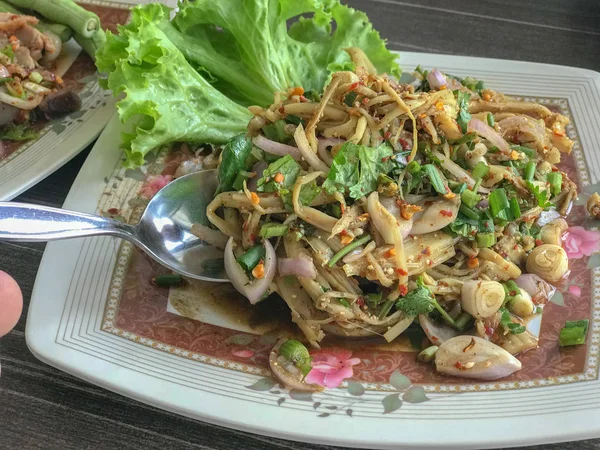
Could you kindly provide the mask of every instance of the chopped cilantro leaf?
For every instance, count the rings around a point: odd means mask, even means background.
[[[454,93],[456,97],[457,103],[459,110],[457,121],[461,128],[463,133],[467,133],[467,127],[468,123],[471,119],[471,115],[469,112],[469,101],[472,94],[458,90],[455,90]]]
[[[330,194],[337,192],[348,192],[351,198],[358,199],[376,190],[378,186],[379,175],[389,173],[393,168],[395,164],[391,157],[393,153],[392,149],[384,144],[378,147],[369,147],[346,142],[337,153],[323,187]]]

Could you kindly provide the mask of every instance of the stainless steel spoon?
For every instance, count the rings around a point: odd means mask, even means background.
[[[135,244],[162,265],[176,272],[189,277],[212,282],[227,282],[228,280],[223,268],[223,251],[216,248],[201,240],[190,232],[191,226],[196,223],[208,225],[206,214],[206,206],[213,200],[217,185],[216,169],[194,173],[178,178],[161,189],[150,201],[137,225],[131,225],[109,218],[55,208],[12,202],[0,202],[0,240],[9,241],[34,242],[58,240],[100,235],[116,236]]]

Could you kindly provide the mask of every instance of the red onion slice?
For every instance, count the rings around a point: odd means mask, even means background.
[[[11,76],[10,72],[8,70],[4,65],[0,64],[0,78],[10,78]]]
[[[535,274],[523,274],[514,280],[518,287],[529,293],[535,305],[546,304],[556,290],[556,288]]]
[[[303,158],[298,148],[288,145],[276,142],[269,139],[261,135],[259,135],[253,138],[253,143],[258,147],[268,153],[280,156],[285,156],[289,154],[294,160],[299,161]]]
[[[498,126],[503,136],[514,130],[519,135],[527,133],[540,145],[543,145],[545,137],[545,127],[538,121],[530,117],[522,115],[509,117],[498,122]]]
[[[491,127],[487,124],[480,120],[472,117],[468,124],[468,132],[474,132],[480,136],[486,139],[498,148],[502,152],[507,154],[510,150],[510,146],[502,136]]]
[[[331,147],[346,142],[345,140],[336,138],[332,138],[328,139],[318,139],[318,153],[322,160],[329,166],[331,166],[333,162],[333,157],[327,149],[327,147]]]
[[[428,73],[427,78],[430,87],[435,90],[439,90],[441,86],[447,86],[447,80],[445,76],[442,72],[437,69],[433,69]]]
[[[300,256],[295,258],[278,258],[278,271],[280,276],[291,275],[295,275],[313,279],[315,279],[317,275],[317,271],[312,260],[308,258]]]
[[[259,302],[264,294],[268,289],[275,276],[277,264],[277,260],[274,249],[267,238],[263,242],[266,252],[264,261],[265,271],[263,278],[254,280],[252,283],[242,268],[237,262],[233,250],[234,238],[230,237],[225,248],[224,259],[225,269],[228,276],[234,287],[243,295],[248,298],[251,304],[255,304]]]

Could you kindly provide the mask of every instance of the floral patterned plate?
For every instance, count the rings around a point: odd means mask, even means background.
[[[65,56],[59,70],[64,80],[77,90],[82,100],[81,110],[60,119],[37,123],[36,128],[40,135],[38,139],[24,142],[2,141],[4,149],[0,159],[0,201],[10,200],[37,183],[58,169],[79,153],[97,137],[108,122],[114,112],[114,104],[110,92],[104,91],[98,84],[96,68],[92,60],[72,39],[65,49]],[[134,4],[147,2],[136,0],[77,0],[83,7],[92,11],[99,16],[103,28],[114,31],[117,25],[128,21],[129,10]]]
[[[600,114],[600,75],[586,70],[528,63],[448,56],[404,53],[400,61],[406,69],[421,64],[461,76],[471,75],[484,80],[489,87],[517,96],[534,99],[572,118],[567,131],[576,146],[562,167],[580,187],[581,195],[571,217],[571,226],[563,244],[571,257],[571,274],[544,310],[540,330],[540,347],[520,356],[524,369],[498,382],[476,382],[442,376],[427,365],[415,362],[415,348],[423,337],[414,333],[387,345],[381,340],[330,340],[314,355],[311,381],[331,388],[323,392],[310,394],[281,388],[268,373],[268,354],[278,336],[294,332],[283,302],[264,302],[252,308],[226,284],[193,283],[169,290],[151,285],[151,278],[165,271],[128,244],[113,238],[94,238],[49,244],[38,273],[27,324],[27,341],[33,353],[46,362],[106,388],[162,408],[202,420],[270,436],[321,443],[370,448],[489,448],[600,437],[600,391],[599,368],[600,329],[600,254],[593,253],[598,247],[597,224],[586,218],[583,201],[600,186],[600,132],[593,122]],[[66,208],[115,216],[135,222],[148,196],[169,180],[184,154],[179,151],[151,162],[143,171],[126,171],[120,166],[119,121],[113,118],[81,171],[65,204]],[[562,349],[558,345],[558,333],[566,320],[591,319],[586,345]]]

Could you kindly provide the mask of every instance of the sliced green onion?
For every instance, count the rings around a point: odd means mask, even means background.
[[[585,343],[587,332],[589,328],[589,322],[590,321],[587,319],[576,321],[566,321],[565,326],[561,329],[559,339],[559,344],[561,347],[568,346],[580,345]]]
[[[506,295],[507,301],[511,299],[513,297],[515,297],[521,294],[521,291],[519,287],[516,283],[516,282],[512,280],[507,280],[503,285]]]
[[[517,145],[511,145],[510,148],[517,151],[524,153],[527,157],[532,158],[536,157],[536,152],[535,150],[528,147]]]
[[[447,186],[447,182],[442,174],[439,169],[432,164],[427,164],[422,166],[429,179],[434,190],[440,194],[444,195],[448,193]]]
[[[29,75],[29,80],[33,82],[34,83],[38,84],[42,83],[43,79],[43,77],[40,73],[36,71],[32,71]]]
[[[482,178],[486,176],[489,171],[489,167],[485,162],[481,161],[480,160],[473,168],[471,174],[474,179],[478,178]]]
[[[495,123],[494,117],[492,113],[488,113],[486,117],[486,120],[488,124],[490,127],[494,127]]]
[[[340,304],[347,308],[349,308],[351,307],[349,303],[346,299],[342,298],[339,298],[338,300]]]
[[[449,141],[451,145],[457,146],[461,146],[459,145],[465,144],[474,140],[477,136],[475,133],[467,133],[457,140]]]
[[[464,204],[461,204],[459,210],[459,211],[467,217],[474,220],[479,220],[480,217],[478,213]]]
[[[333,256],[328,263],[328,265],[331,269],[336,263],[353,250],[362,245],[370,241],[372,237],[368,234],[360,238],[353,241],[349,244],[344,247]]]
[[[453,188],[452,191],[456,194],[462,195],[467,189],[467,183],[462,183]],[[450,185],[450,180],[448,180],[449,182]]]
[[[482,178],[477,178],[476,180],[475,178],[475,183],[472,189],[471,190],[476,193],[481,185],[482,181]]]
[[[494,233],[478,233],[476,237],[477,247],[480,248],[488,248],[492,246],[496,243],[496,238]]]
[[[366,303],[369,308],[375,308],[381,303],[382,299],[382,293],[376,293],[378,294],[372,293],[368,293],[365,299]]]
[[[462,204],[466,205],[467,207],[472,208],[481,200],[481,196],[477,194],[474,191],[470,190],[465,190],[461,195]]]
[[[237,175],[232,185],[233,189],[238,191],[243,189],[243,181],[247,181],[251,178],[250,177],[254,176],[254,173],[241,170]]]
[[[252,247],[239,257],[237,258],[237,262],[248,272],[252,271],[265,256],[265,247],[262,245],[257,245]]]
[[[518,201],[516,197],[512,197],[510,200],[510,212],[512,216],[512,221],[521,217],[521,212],[520,207]]]
[[[179,274],[165,274],[163,275],[156,275],[151,279],[151,283],[155,285],[155,286],[164,287],[181,286],[185,284],[184,278]]]
[[[532,181],[534,177],[536,166],[535,162],[531,161],[529,161],[525,166],[523,178],[528,181]]]
[[[421,165],[416,161],[412,161],[408,164],[407,169],[407,170],[410,174],[414,175],[420,172],[421,170]]]
[[[307,349],[303,344],[296,340],[290,339],[281,345],[278,350],[278,354],[286,359],[299,369],[301,370],[305,377],[312,368],[310,363],[312,359]]]
[[[434,345],[426,348],[420,352],[417,356],[417,360],[421,362],[427,363],[432,362],[435,358],[435,356],[439,348],[439,347]]]
[[[261,228],[259,234],[262,237],[267,239],[273,237],[285,236],[289,231],[289,227],[286,225],[270,222],[272,223],[265,223]]]
[[[465,312],[463,312],[455,321],[456,328],[461,331],[462,331],[466,330],[468,326],[472,323],[473,317],[469,314]]]
[[[505,189],[499,188],[490,193],[488,198],[489,204],[490,209],[494,218],[498,217],[498,214],[502,211],[508,209],[510,206],[509,202],[507,198]]]
[[[393,306],[395,302],[394,300],[386,300],[383,304],[378,314],[378,318],[381,320],[385,318],[388,314]]]
[[[547,176],[547,181],[550,185],[550,190],[552,194],[556,196],[560,193],[562,186],[562,174],[559,172],[550,172]]]
[[[484,219],[486,220],[481,220],[479,223],[479,232],[482,233],[493,233],[495,230],[494,223],[492,219]]]

